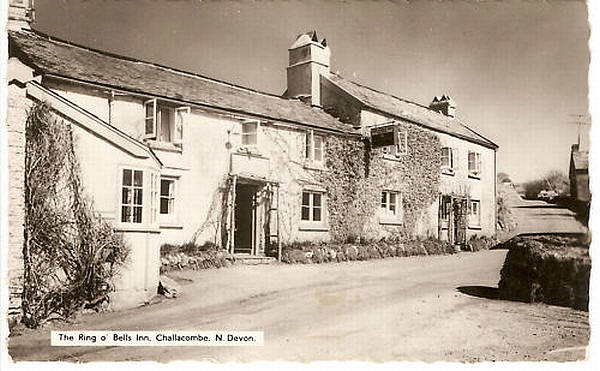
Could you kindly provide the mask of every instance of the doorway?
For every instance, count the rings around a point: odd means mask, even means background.
[[[254,249],[256,237],[256,217],[257,195],[258,187],[254,185],[244,184],[236,184],[235,213],[235,221],[234,246],[233,253],[238,254],[255,254]]]
[[[455,198],[453,203],[454,231],[454,236],[453,243],[456,245],[466,245],[466,235],[467,225],[468,199],[464,198]]]

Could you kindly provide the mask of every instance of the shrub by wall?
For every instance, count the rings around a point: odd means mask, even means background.
[[[36,327],[50,317],[68,317],[85,307],[98,308],[108,301],[108,294],[112,287],[112,280],[129,253],[121,235],[114,232],[112,226],[106,222],[94,211],[91,201],[84,197],[75,154],[73,137],[69,124],[52,115],[47,105],[37,104],[30,110],[26,126],[25,179],[25,243],[23,249],[24,262],[23,323],[29,327]]]
[[[206,243],[202,245],[198,245],[194,243],[190,242],[181,245],[165,244],[161,246],[161,272],[167,272],[176,269],[203,269],[227,267],[235,263],[234,256],[225,250],[221,249],[216,245],[212,243]]]
[[[287,244],[282,247],[282,262],[292,264],[300,263],[305,264],[314,263],[318,264],[323,263],[378,259],[390,257],[401,257],[423,255],[434,255],[455,254],[455,249],[449,243],[435,239],[427,239],[423,240],[409,240],[405,241],[397,240],[384,240],[367,242],[361,244],[349,243],[317,243],[307,242]]]
[[[518,236],[504,243],[509,250],[501,272],[501,279],[499,283],[499,298],[528,302],[543,302],[549,304],[570,307],[581,310],[588,310],[589,292],[589,285],[591,262],[589,254],[589,246],[585,241],[585,237],[550,235]]]

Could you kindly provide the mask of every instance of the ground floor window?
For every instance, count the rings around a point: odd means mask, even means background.
[[[302,221],[323,222],[323,206],[324,196],[322,192],[308,191],[302,191],[301,219]]]
[[[472,227],[480,227],[481,223],[481,204],[479,200],[471,200],[470,202],[469,213],[469,226]]]
[[[160,215],[171,215],[175,214],[175,179],[161,178],[160,197]]]
[[[401,222],[402,218],[402,198],[400,193],[395,191],[385,190],[381,192],[381,203],[379,212],[380,214],[380,223],[389,223],[393,222],[397,223]]]
[[[142,222],[143,208],[143,170],[123,169],[122,174],[121,195],[121,222],[141,224]]]

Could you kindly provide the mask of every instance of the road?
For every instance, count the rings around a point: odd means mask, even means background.
[[[505,249],[445,256],[414,257],[334,264],[302,265],[238,266],[227,269],[177,272],[176,279],[185,283],[181,297],[126,311],[83,315],[71,324],[53,324],[53,329],[122,330],[264,330],[265,347],[49,347],[49,327],[36,330],[24,330],[10,339],[9,352],[15,360],[64,360],[75,361],[148,360],[167,361],[188,359],[216,361],[284,360],[293,361],[342,360],[387,361],[400,360],[438,361],[529,360],[572,360],[584,358],[589,332],[587,312],[542,304],[528,304],[495,299],[500,270],[506,254]],[[558,227],[571,221],[563,212],[544,208],[532,207],[518,209],[522,216]]]

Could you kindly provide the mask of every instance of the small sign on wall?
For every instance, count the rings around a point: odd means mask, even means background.
[[[400,141],[398,137],[399,133],[397,125],[393,124],[384,126],[371,128],[371,141],[374,148],[389,146],[398,144]]]

